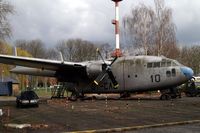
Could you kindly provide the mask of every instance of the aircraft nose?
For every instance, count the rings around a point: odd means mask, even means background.
[[[181,70],[184,75],[189,79],[191,79],[192,78],[194,73],[192,69],[188,67],[182,67]]]

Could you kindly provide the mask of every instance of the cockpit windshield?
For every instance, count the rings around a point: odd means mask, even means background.
[[[182,64],[175,60],[173,60],[173,66],[182,66]]]

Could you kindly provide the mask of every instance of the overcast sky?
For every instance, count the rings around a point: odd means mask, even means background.
[[[108,42],[114,46],[114,27],[111,23],[111,21],[114,17],[114,3],[110,0],[7,0],[15,7],[16,13],[10,17],[11,23],[13,30],[13,36],[10,41],[12,42],[18,39],[23,39],[27,40],[36,39],[40,39],[46,44],[51,46],[56,44],[58,40],[73,38],[81,38],[87,40],[104,43]],[[190,44],[195,44],[200,43],[200,0],[166,0],[166,5],[172,9],[173,13],[173,20],[176,25],[177,29],[177,36],[179,43]],[[131,11],[131,8],[141,3],[145,3],[149,5],[153,5],[153,0],[123,0],[120,4],[120,18],[127,14]]]

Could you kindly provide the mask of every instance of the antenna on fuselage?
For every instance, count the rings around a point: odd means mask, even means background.
[[[13,52],[14,56],[18,56],[17,51],[17,47],[14,47]]]
[[[60,53],[61,63],[64,63],[64,60],[62,52],[58,52]]]
[[[113,0],[111,1],[115,2],[115,18],[116,19],[112,20],[112,24],[115,25],[115,38],[116,48],[114,52],[112,53],[112,57],[121,57],[122,55],[122,53],[120,49],[120,45],[119,32],[119,2],[123,0]]]

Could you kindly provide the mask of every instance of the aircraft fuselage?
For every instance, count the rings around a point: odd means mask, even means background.
[[[191,79],[193,75],[192,69],[181,64],[174,60],[161,56],[160,57],[156,56],[125,56],[119,58],[110,66],[113,74],[116,80],[120,85],[115,89],[107,73],[103,76],[101,81],[98,85],[94,84],[94,80],[104,71],[105,65],[103,61],[89,61],[78,63],[74,63],[72,67],[68,67],[61,66],[59,70],[55,71],[28,67],[15,68],[11,71],[15,73],[43,76],[49,76],[56,77],[61,82],[65,82],[70,85],[67,88],[71,91],[78,91],[78,93],[115,93],[132,92],[145,91],[156,90],[160,90],[168,88],[172,88],[184,83]],[[112,60],[108,60],[105,64],[110,64]]]
[[[81,89],[81,92],[86,93],[111,93],[132,92],[144,91],[153,90],[159,90],[178,86],[179,85],[184,83],[190,79],[193,75],[193,70],[179,63],[175,60],[170,59],[165,57],[149,56],[129,56],[127,57],[122,57],[118,59],[117,60],[112,66],[112,70],[115,77],[119,84],[119,85],[118,89],[113,88],[112,84],[107,76],[102,80],[99,86],[86,86],[85,88]]]

